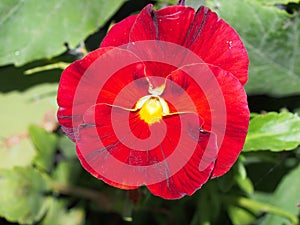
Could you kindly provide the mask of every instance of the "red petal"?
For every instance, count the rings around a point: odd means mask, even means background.
[[[93,62],[99,57],[104,54],[112,48],[101,48],[103,49],[98,49],[90,53],[86,57],[81,60],[77,60],[70,65],[63,71],[60,81],[58,89],[57,100],[59,107],[57,114],[58,121],[62,126],[62,128],[70,138],[70,139],[74,141],[74,131],[73,126],[77,127],[82,121],[82,116],[85,110],[90,107],[89,102],[85,101],[79,102],[75,105],[77,114],[73,114],[74,109],[72,108],[74,107],[73,103],[76,92],[78,85],[84,74]],[[91,86],[86,86],[82,92],[89,92],[93,85]]]
[[[96,171],[94,169],[90,164],[91,163],[87,162],[81,151],[77,145],[76,147],[76,152],[81,163],[83,167],[87,171],[93,176],[104,181],[106,183],[115,187],[127,190],[135,189],[139,187],[140,186],[131,186],[120,183],[117,183],[110,180],[106,178],[101,175]],[[83,132],[89,132],[89,130],[87,130]],[[84,135],[84,134],[85,133],[81,134]]]
[[[164,94],[164,98],[174,100],[170,102],[181,110],[185,108],[191,111],[196,108],[200,117],[204,122],[202,129],[216,133],[219,148],[219,152],[213,174],[214,177],[221,176],[229,170],[242,150],[246,137],[249,121],[249,111],[247,103],[247,97],[243,87],[239,81],[230,73],[218,68],[209,68],[202,64],[185,66],[180,70],[174,71],[168,79],[167,86]],[[171,83],[176,81],[177,86]],[[181,86],[183,91],[179,92]]]
[[[246,84],[248,77],[248,66],[249,62],[247,52],[241,40],[235,30],[222,19],[218,18],[217,14],[213,12],[208,8],[201,6],[197,12],[195,18],[190,27],[189,33],[186,38],[184,46],[197,54],[207,63],[221,68],[231,73],[240,80],[242,84]]]
[[[161,10],[155,11],[150,3],[142,10],[138,16],[128,18],[119,23],[114,26],[104,39],[101,46],[116,46],[130,42],[146,40],[158,40],[171,42],[179,44],[183,44],[187,31],[188,33],[189,26],[194,16],[194,11],[191,7],[175,6],[167,7]],[[147,62],[146,64],[147,76],[166,76],[175,68],[171,66],[162,66],[158,63]],[[146,45],[144,49],[138,49],[137,55],[144,57],[156,59],[155,61],[159,60],[156,50],[163,51],[158,48],[152,51]],[[181,26],[177,25],[181,22]],[[115,39],[120,39],[119,42]],[[129,49],[132,46],[128,46]],[[135,21],[133,22],[134,17]]]
[[[185,162],[183,167],[178,172],[172,176],[166,176],[167,179],[159,183],[148,185],[148,189],[155,195],[161,196],[166,199],[177,199],[187,195],[191,195],[201,188],[204,183],[210,178],[218,152],[218,148],[216,142],[216,136],[212,133],[201,131],[198,126],[195,126],[195,119],[199,118],[193,114],[183,114],[179,116],[173,116],[164,120],[170,127],[170,131],[168,134],[173,141],[173,136],[172,132],[180,127],[182,130],[180,140],[184,140],[184,144],[180,146],[177,160],[170,160],[165,172],[167,175],[169,171],[172,171],[173,164]],[[184,121],[180,126],[176,120],[179,118]],[[162,148],[164,149],[170,147],[163,143]]]
[[[82,122],[82,116],[86,110],[98,103],[116,104],[123,107],[132,108],[139,99],[148,93],[147,91],[149,86],[144,74],[144,66],[135,55],[128,51],[122,49],[112,48],[101,48],[90,53],[84,58],[73,63],[63,72],[59,86],[57,99],[59,107],[57,116],[62,128],[74,142],[74,136],[78,127]]]
[[[223,20],[218,18],[217,14],[206,7],[200,7],[196,14],[192,8],[181,6],[171,6],[157,11],[153,9],[152,5],[147,5],[137,17],[131,18],[121,24],[125,27],[120,29],[120,24],[116,27],[121,31],[119,32],[114,28],[114,32],[110,32],[106,38],[105,42],[102,46],[108,46],[107,41],[110,45],[114,45],[116,36],[120,36],[121,43],[123,44],[127,41],[158,40],[170,42],[185,46],[202,58],[207,63],[221,68],[231,73],[239,79],[242,84],[246,84],[248,77],[248,66],[249,62],[247,52],[243,44],[235,30]],[[129,33],[129,39],[127,36]]]
[[[101,44],[100,47],[115,46],[120,46],[129,42],[129,34],[130,30],[132,27],[134,22],[135,22],[137,15],[132,15],[134,16],[130,16],[119,22],[114,25],[109,31],[104,39],[103,39]]]
[[[103,105],[97,105],[86,113],[84,118],[85,124],[81,127],[79,136],[77,140],[78,154],[82,164],[91,174],[109,184],[120,188],[131,189],[144,184],[148,186],[150,191],[154,194],[169,199],[179,198],[187,194],[190,195],[198,189],[208,180],[212,170],[217,153],[216,141],[213,135],[199,130],[199,118],[193,114],[175,115],[164,118],[160,123],[156,123],[149,127],[144,122],[140,120],[137,114],[118,108]]]
[[[149,84],[145,77],[144,72],[144,63],[136,63],[124,67],[111,76],[106,82],[99,92],[97,103],[103,103],[120,106],[128,109],[133,108],[137,101],[142,97],[149,94],[148,93]]]
[[[215,167],[213,173],[213,177],[217,177],[222,175],[229,171],[231,167],[236,160],[243,148],[248,129],[249,123],[250,114],[248,106],[247,97],[246,93],[243,87],[239,84],[238,80],[227,72],[216,68],[211,68],[216,76],[222,90],[226,107],[226,129],[224,138],[221,146],[219,152]]]
[[[190,7],[175,6],[156,11],[148,4],[138,16],[132,16],[115,25],[100,46],[117,46],[133,41],[128,48],[113,50],[108,48],[99,49],[70,65],[63,73],[58,92],[58,119],[64,130],[77,145],[77,152],[83,166],[96,177],[116,187],[131,189],[146,184],[152,193],[170,199],[179,198],[187,194],[191,195],[211,176],[216,177],[222,175],[228,171],[237,158],[243,146],[248,128],[249,116],[246,95],[242,85],[247,81],[248,58],[247,53],[236,32],[208,8],[202,7],[195,13]],[[122,108],[132,108],[139,98],[148,94],[148,79],[154,87],[159,86],[168,75],[167,84],[163,97],[169,104],[171,112],[190,112],[184,114],[168,116],[160,123],[149,126],[139,119],[139,114]],[[140,40],[159,40],[179,44],[190,49],[210,65],[210,69],[204,64],[197,64],[181,67],[180,62],[186,60],[182,51],[175,51],[178,47],[156,50],[162,47],[159,43],[151,48],[136,48]],[[166,58],[177,62],[172,64],[165,61]],[[105,104],[117,105],[121,108],[109,106]],[[175,66],[182,68],[173,72]],[[200,117],[205,123],[199,124]],[[121,135],[116,133],[121,128]],[[195,61],[188,60],[191,65]],[[136,51],[129,53],[131,48]],[[192,78],[186,76],[193,74]]]
[[[191,23],[194,17],[194,11],[191,7],[177,6],[171,6],[157,11],[153,9],[152,5],[147,5],[140,13],[135,22],[130,32],[130,41],[153,40],[158,40],[170,42],[175,43],[180,45],[183,44],[185,37],[188,32],[190,23]]]

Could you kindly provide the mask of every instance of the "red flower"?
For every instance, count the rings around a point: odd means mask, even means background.
[[[167,7],[157,11],[149,4],[137,15],[131,16],[113,26],[103,41],[100,48],[90,53],[84,58],[73,63],[63,72],[58,91],[58,120],[66,134],[75,142],[78,156],[84,168],[94,176],[113,186],[125,189],[134,189],[145,184],[153,194],[168,199],[175,199],[192,194],[211,178],[221,176],[229,170],[242,150],[248,128],[249,114],[246,95],[243,86],[247,82],[248,60],[247,53],[237,33],[213,12],[205,7],[200,7],[196,13],[192,8],[181,5]]]

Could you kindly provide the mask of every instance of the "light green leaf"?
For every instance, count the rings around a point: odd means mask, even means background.
[[[46,205],[45,196],[44,196],[49,189],[49,185],[46,178],[37,171],[36,169],[28,167],[29,168],[22,168],[18,167],[9,170],[5,169],[0,170],[0,197],[1,201],[0,208],[0,216],[5,217],[9,221],[13,222],[17,222],[21,224],[31,224],[41,219],[47,209]]]
[[[300,143],[300,119],[298,115],[287,112],[278,113],[273,112],[262,115],[259,115],[254,117],[250,122],[247,138],[246,136],[246,142],[244,147],[244,151],[263,150],[270,150],[275,151],[290,150],[295,149]]]
[[[29,128],[29,132],[31,139],[35,146],[38,151],[38,152],[34,160],[35,164],[39,167],[47,171],[50,171],[53,165],[54,161],[54,155],[56,148],[58,138],[55,134],[47,132],[46,130],[40,127],[36,126],[30,126]]]
[[[1,126],[6,128],[0,130],[0,136],[8,136],[18,134],[23,132],[27,130],[30,124],[41,124],[45,119],[47,113],[53,113],[54,117],[57,109],[56,98],[57,84],[43,84],[32,87],[24,92],[13,91],[6,93],[0,93],[0,104],[5,107],[1,107],[1,113],[0,122]]]
[[[264,192],[256,191],[251,195],[251,199],[252,198],[257,201],[259,202],[263,202],[267,203],[270,202],[273,196],[273,193]]]
[[[272,214],[274,214],[287,219],[285,220],[291,222],[289,223],[274,223],[269,225],[278,224],[285,224],[298,225],[299,223],[298,217],[283,208],[275,206],[271,203],[265,203],[257,201],[255,199],[243,197],[236,195],[232,195],[230,196],[223,196],[223,201],[224,201],[228,204],[237,206],[241,208],[246,209],[250,212],[257,216],[262,212]]]
[[[254,188],[252,182],[248,177],[244,178],[240,177],[241,176],[237,176],[236,175],[235,180],[237,184],[244,192],[248,194],[252,194],[254,192]]]
[[[47,127],[49,117],[51,121],[55,119],[55,113],[57,108],[55,99],[57,88],[57,84],[41,84],[43,85],[38,85],[24,92],[19,92],[15,91],[6,93],[0,93],[0,104],[4,107],[1,107],[1,112],[0,123],[2,128],[0,131],[0,168],[11,168],[15,166],[25,166],[31,164],[36,152],[33,145],[31,144],[29,139],[28,128],[30,124],[40,125],[44,127]]]
[[[84,217],[85,217],[83,209],[79,208],[74,208],[68,209],[68,202],[60,200],[57,200],[53,198],[48,198],[48,203],[49,209],[45,217],[41,222],[40,225],[83,225],[84,223]]]
[[[296,217],[300,215],[300,212],[298,207],[297,206],[300,200],[300,193],[299,189],[300,185],[300,166],[299,166],[293,170],[287,175],[283,178],[281,182],[275,191],[274,195],[270,198],[270,202],[269,203],[282,209],[285,211],[290,213]],[[279,216],[281,215],[272,214],[268,214],[265,218],[261,224],[262,225],[284,224],[288,225],[292,223],[285,217]]]
[[[254,188],[252,183],[250,179],[247,176],[247,172],[245,166],[243,162],[244,160],[243,156],[240,156],[238,160],[235,164],[233,168],[236,174],[235,173],[234,179],[236,183],[239,187],[242,190],[246,193],[248,194],[252,194],[254,192]]]
[[[21,65],[37,59],[50,58],[67,50],[63,43],[68,42],[70,47],[74,48],[89,35],[96,31],[100,27],[118,10],[124,0],[91,0],[87,1],[77,0],[70,0],[66,1],[58,0],[45,1],[27,0],[2,0],[0,3],[0,28],[1,32],[0,41],[0,65],[10,64]]]
[[[241,37],[248,51],[250,59],[249,76],[249,81],[246,86],[247,94],[266,94],[279,96],[283,96],[300,93],[300,18],[299,14],[290,15],[274,6],[268,6],[261,4],[256,1],[242,0],[209,0],[208,5],[216,10],[221,17],[237,30]]]
[[[8,168],[6,169],[12,168],[15,166],[29,166],[32,162],[32,161],[36,154],[36,151],[32,143],[29,138],[22,136],[15,135],[8,138],[2,139],[0,142],[1,146],[0,151],[0,169]]]
[[[231,220],[233,224],[234,225],[246,225],[250,224],[255,221],[255,216],[247,210],[240,207],[235,206],[233,205],[229,205],[227,209],[227,211]]]

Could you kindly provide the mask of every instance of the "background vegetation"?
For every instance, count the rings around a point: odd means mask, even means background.
[[[92,225],[119,225],[123,224],[146,225],[166,224],[173,225],[207,225],[222,224],[245,225],[249,224],[266,225],[299,224],[300,207],[296,207],[300,202],[300,119],[298,115],[300,110],[300,3],[296,0],[191,0],[186,3],[196,8],[201,4],[207,4],[238,31],[248,50],[251,61],[249,79],[246,89],[249,96],[249,104],[252,114],[249,132],[244,150],[232,170],[224,176],[210,181],[193,196],[174,201],[167,201],[151,195],[145,188],[129,192],[113,188],[94,178],[81,167],[74,150],[74,144],[65,137],[58,126],[55,116],[57,108],[56,93],[60,75],[65,66],[97,47],[110,26],[131,14],[138,12],[148,3],[152,3],[158,8],[177,2],[170,0],[149,1],[145,0],[132,1],[118,0],[70,0],[66,1],[58,0],[41,1],[31,0],[0,0],[0,125],[0,224],[77,225],[83,224]]]

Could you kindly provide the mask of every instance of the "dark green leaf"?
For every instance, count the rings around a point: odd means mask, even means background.
[[[58,84],[62,71],[61,69],[54,69],[37,73],[32,74],[29,76],[25,76],[24,73],[29,69],[33,67],[34,68],[37,66],[44,65],[50,62],[44,61],[39,61],[22,67],[18,67],[10,66],[0,67],[0,85],[1,83],[0,90],[1,93],[7,93],[13,91],[25,91],[34,86],[47,83],[49,84],[52,83]]]
[[[16,167],[10,170],[4,169],[0,170],[0,197],[1,201],[0,208],[0,215],[8,220],[13,222],[17,222],[21,224],[31,224],[40,219],[44,214],[47,208],[46,199],[44,195],[49,191],[49,186],[45,177],[39,173],[36,169],[30,168],[24,168]]]
[[[300,108],[297,108],[293,111],[296,113],[299,115],[300,115]]]
[[[283,179],[277,188],[269,203],[282,209],[283,210],[288,212],[296,216],[300,216],[299,207],[296,206],[299,204],[300,198],[300,193],[299,189],[300,185],[300,166],[296,168],[291,172],[283,178]],[[286,218],[279,215],[274,214],[270,214],[265,217],[265,218],[261,225],[285,224],[291,224],[289,220]]]
[[[2,0],[0,3],[0,28],[1,32],[0,41],[0,65],[10,64],[21,65],[37,59],[49,58],[59,54],[67,50],[63,43],[67,42],[71,48],[74,48],[89,35],[94,32],[106,22],[116,11],[125,0],[91,0],[87,1],[77,0],[60,1],[62,0],[43,1],[29,0],[25,1],[15,0]]]
[[[271,112],[263,115],[259,115],[254,117],[250,122],[249,130],[244,148],[244,151],[263,150],[270,150],[275,151],[290,150],[295,149],[300,143],[300,119],[297,114],[293,114],[288,112],[284,112],[280,113]]]
[[[218,187],[214,181],[210,181],[204,185],[199,193],[198,201],[198,205],[196,210],[196,214],[194,216],[190,225],[194,225],[199,224],[208,225],[210,224],[219,218],[222,203],[220,199],[221,199],[220,195],[218,191]]]
[[[281,4],[296,3],[300,1],[298,0],[256,0],[259,2],[263,4],[273,5],[276,4]]]

